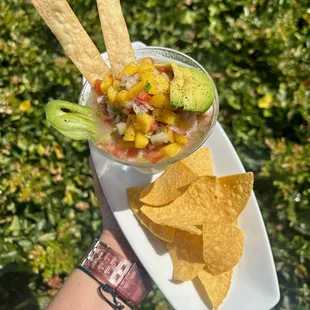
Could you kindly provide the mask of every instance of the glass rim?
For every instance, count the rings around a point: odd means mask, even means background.
[[[153,47],[142,47],[134,49],[135,54],[141,51],[153,50],[156,51],[164,51],[176,54],[188,60],[193,63],[202,71],[209,76],[213,84],[214,88],[215,95],[214,100],[208,111],[212,106],[214,110],[212,116],[212,120],[207,132],[205,134],[201,141],[193,147],[179,155],[171,158],[164,158],[163,160],[156,163],[148,162],[135,162],[117,157],[107,152],[95,145],[95,144],[92,140],[88,140],[99,152],[112,161],[128,166],[139,168],[158,168],[160,169],[166,166],[177,162],[189,156],[201,147],[209,137],[213,130],[216,124],[218,118],[219,108],[219,103],[218,92],[215,84],[212,78],[205,68],[194,59],[191,57],[183,53],[169,48],[152,46]],[[87,80],[83,84],[78,103],[82,105],[81,103],[84,93],[88,90],[86,89],[91,87]],[[109,63],[108,55],[106,54],[101,56],[108,65]],[[151,55],[148,57],[152,57]]]

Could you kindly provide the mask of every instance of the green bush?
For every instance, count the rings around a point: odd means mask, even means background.
[[[205,66],[215,79],[219,91],[221,104],[220,121],[236,148],[246,168],[255,172],[255,189],[266,223],[276,263],[281,290],[281,300],[275,309],[310,309],[310,241],[309,172],[310,58],[310,15],[307,1],[227,0],[194,1],[166,0],[150,0],[133,2],[124,0],[122,4],[132,40],[140,40],[150,45],[166,46],[188,53]],[[51,99],[77,100],[81,86],[80,74],[63,52],[57,41],[27,0],[5,0],[0,2],[0,249],[0,309],[43,309],[56,292],[64,278],[71,272],[80,256],[100,230],[101,220],[92,187],[92,181],[87,163],[89,153],[87,143],[69,141],[50,127],[45,120],[44,105]],[[71,0],[70,4],[100,50],[104,50],[99,21],[94,1]],[[158,290],[154,288],[143,309],[168,309],[168,305]]]

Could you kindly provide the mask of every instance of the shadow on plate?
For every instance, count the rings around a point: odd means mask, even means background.
[[[103,187],[105,191],[110,192],[114,191],[110,197],[115,197],[116,200],[118,193],[124,193],[126,196],[126,188],[130,187],[139,186],[143,186],[150,183],[152,179],[153,175],[141,173],[134,168],[119,164],[115,163],[111,163],[105,166],[99,178],[100,182]],[[128,209],[128,204],[121,204],[109,203],[114,207],[116,212],[123,211]]]
[[[167,250],[165,246],[164,241],[160,240],[159,238],[154,235],[149,231],[143,225],[139,223],[139,224],[143,229],[145,232],[145,234],[149,242],[152,246],[157,254],[161,256],[167,253]]]
[[[213,309],[213,307],[207,295],[207,293],[204,287],[197,277],[192,281],[194,286],[198,293],[202,301],[204,302],[208,309]]]

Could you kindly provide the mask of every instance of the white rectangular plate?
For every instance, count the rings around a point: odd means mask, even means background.
[[[90,145],[91,152],[100,182],[115,217],[132,248],[149,274],[167,299],[175,309],[180,310],[212,309],[205,295],[200,296],[191,281],[178,284],[172,282],[173,267],[172,262],[162,242],[141,226],[134,216],[127,202],[126,189],[128,187],[145,185],[154,180],[157,176],[143,174],[132,168],[118,164],[109,160],[99,153],[94,147]],[[234,269],[231,287],[228,294],[220,308],[222,310],[267,310],[276,305],[280,297],[277,277],[272,254],[267,234],[259,207],[253,192],[247,206],[239,218],[239,226],[244,231],[245,239],[244,252],[240,261]],[[218,122],[215,128],[208,140],[203,146],[211,149],[213,163],[215,175],[221,176],[245,172],[242,164],[234,148]],[[137,47],[145,46],[138,42]]]

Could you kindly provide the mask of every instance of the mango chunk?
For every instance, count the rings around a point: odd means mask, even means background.
[[[157,92],[162,93],[169,94],[170,90],[170,84],[168,80],[164,75],[158,74],[159,75],[154,75],[154,79]]]
[[[152,125],[154,121],[154,119],[151,115],[144,113],[138,113],[136,117],[139,128],[145,133],[149,131],[150,131]]]
[[[116,96],[116,101],[118,101],[120,103],[125,103],[127,101],[127,97],[128,91],[126,90],[122,90],[118,92]]]
[[[152,64],[145,63],[141,63],[139,67],[139,71],[137,72],[142,73],[140,72],[148,70],[153,71],[155,68],[156,67]]]
[[[116,102],[116,98],[117,92],[113,87],[114,86],[110,86],[107,91],[107,96],[110,103],[113,104]]]
[[[103,93],[105,93],[112,84],[113,80],[113,75],[110,73],[106,73],[100,85],[100,88]]]
[[[169,127],[163,124],[160,124],[160,127],[163,132],[167,133],[169,138],[169,142],[171,143],[175,142],[174,134],[172,130],[168,128]]]
[[[180,151],[181,147],[182,146],[177,143],[173,143],[169,144],[161,148],[161,152],[167,156],[168,157],[173,157]]]
[[[161,109],[155,108],[153,111],[153,115],[157,121],[158,121],[171,125],[175,125],[175,124],[177,120],[177,114],[173,112],[166,109]]]
[[[188,138],[186,136],[179,134],[175,132],[174,133],[174,137],[176,142],[182,145],[187,144],[188,142]]]
[[[135,135],[136,137],[135,130],[133,127],[128,127],[128,125],[125,130],[124,136],[123,137],[123,141],[135,141]]]
[[[143,132],[139,131],[136,133],[135,140],[135,147],[138,148],[144,148],[148,145],[149,141],[149,140],[145,135]]]
[[[154,75],[152,70],[145,70],[147,71],[142,71],[138,74],[140,74],[140,78],[143,83],[145,83],[142,85],[150,84],[149,86],[148,93],[153,95],[156,94],[157,91],[155,81]]]
[[[121,81],[117,79],[114,79],[113,83],[112,84],[113,87],[117,92],[119,88],[118,89],[118,85]]]
[[[140,82],[136,84],[131,87],[128,91],[127,97],[127,101],[129,101],[136,97],[141,92],[144,90],[145,83],[144,82]]]
[[[129,75],[127,76],[131,76],[138,72],[139,68],[139,66],[134,62],[129,63],[122,71],[121,71],[117,77],[119,79],[121,79],[124,74]]]
[[[152,58],[148,57],[141,59],[140,64],[153,64],[153,62]]]
[[[138,126],[137,116],[134,114],[129,114],[127,118],[127,127],[132,127],[136,130],[139,130],[139,124]]]
[[[165,95],[161,93],[157,93],[150,99],[149,104],[154,107],[159,108],[167,108],[169,105],[169,101]]]

